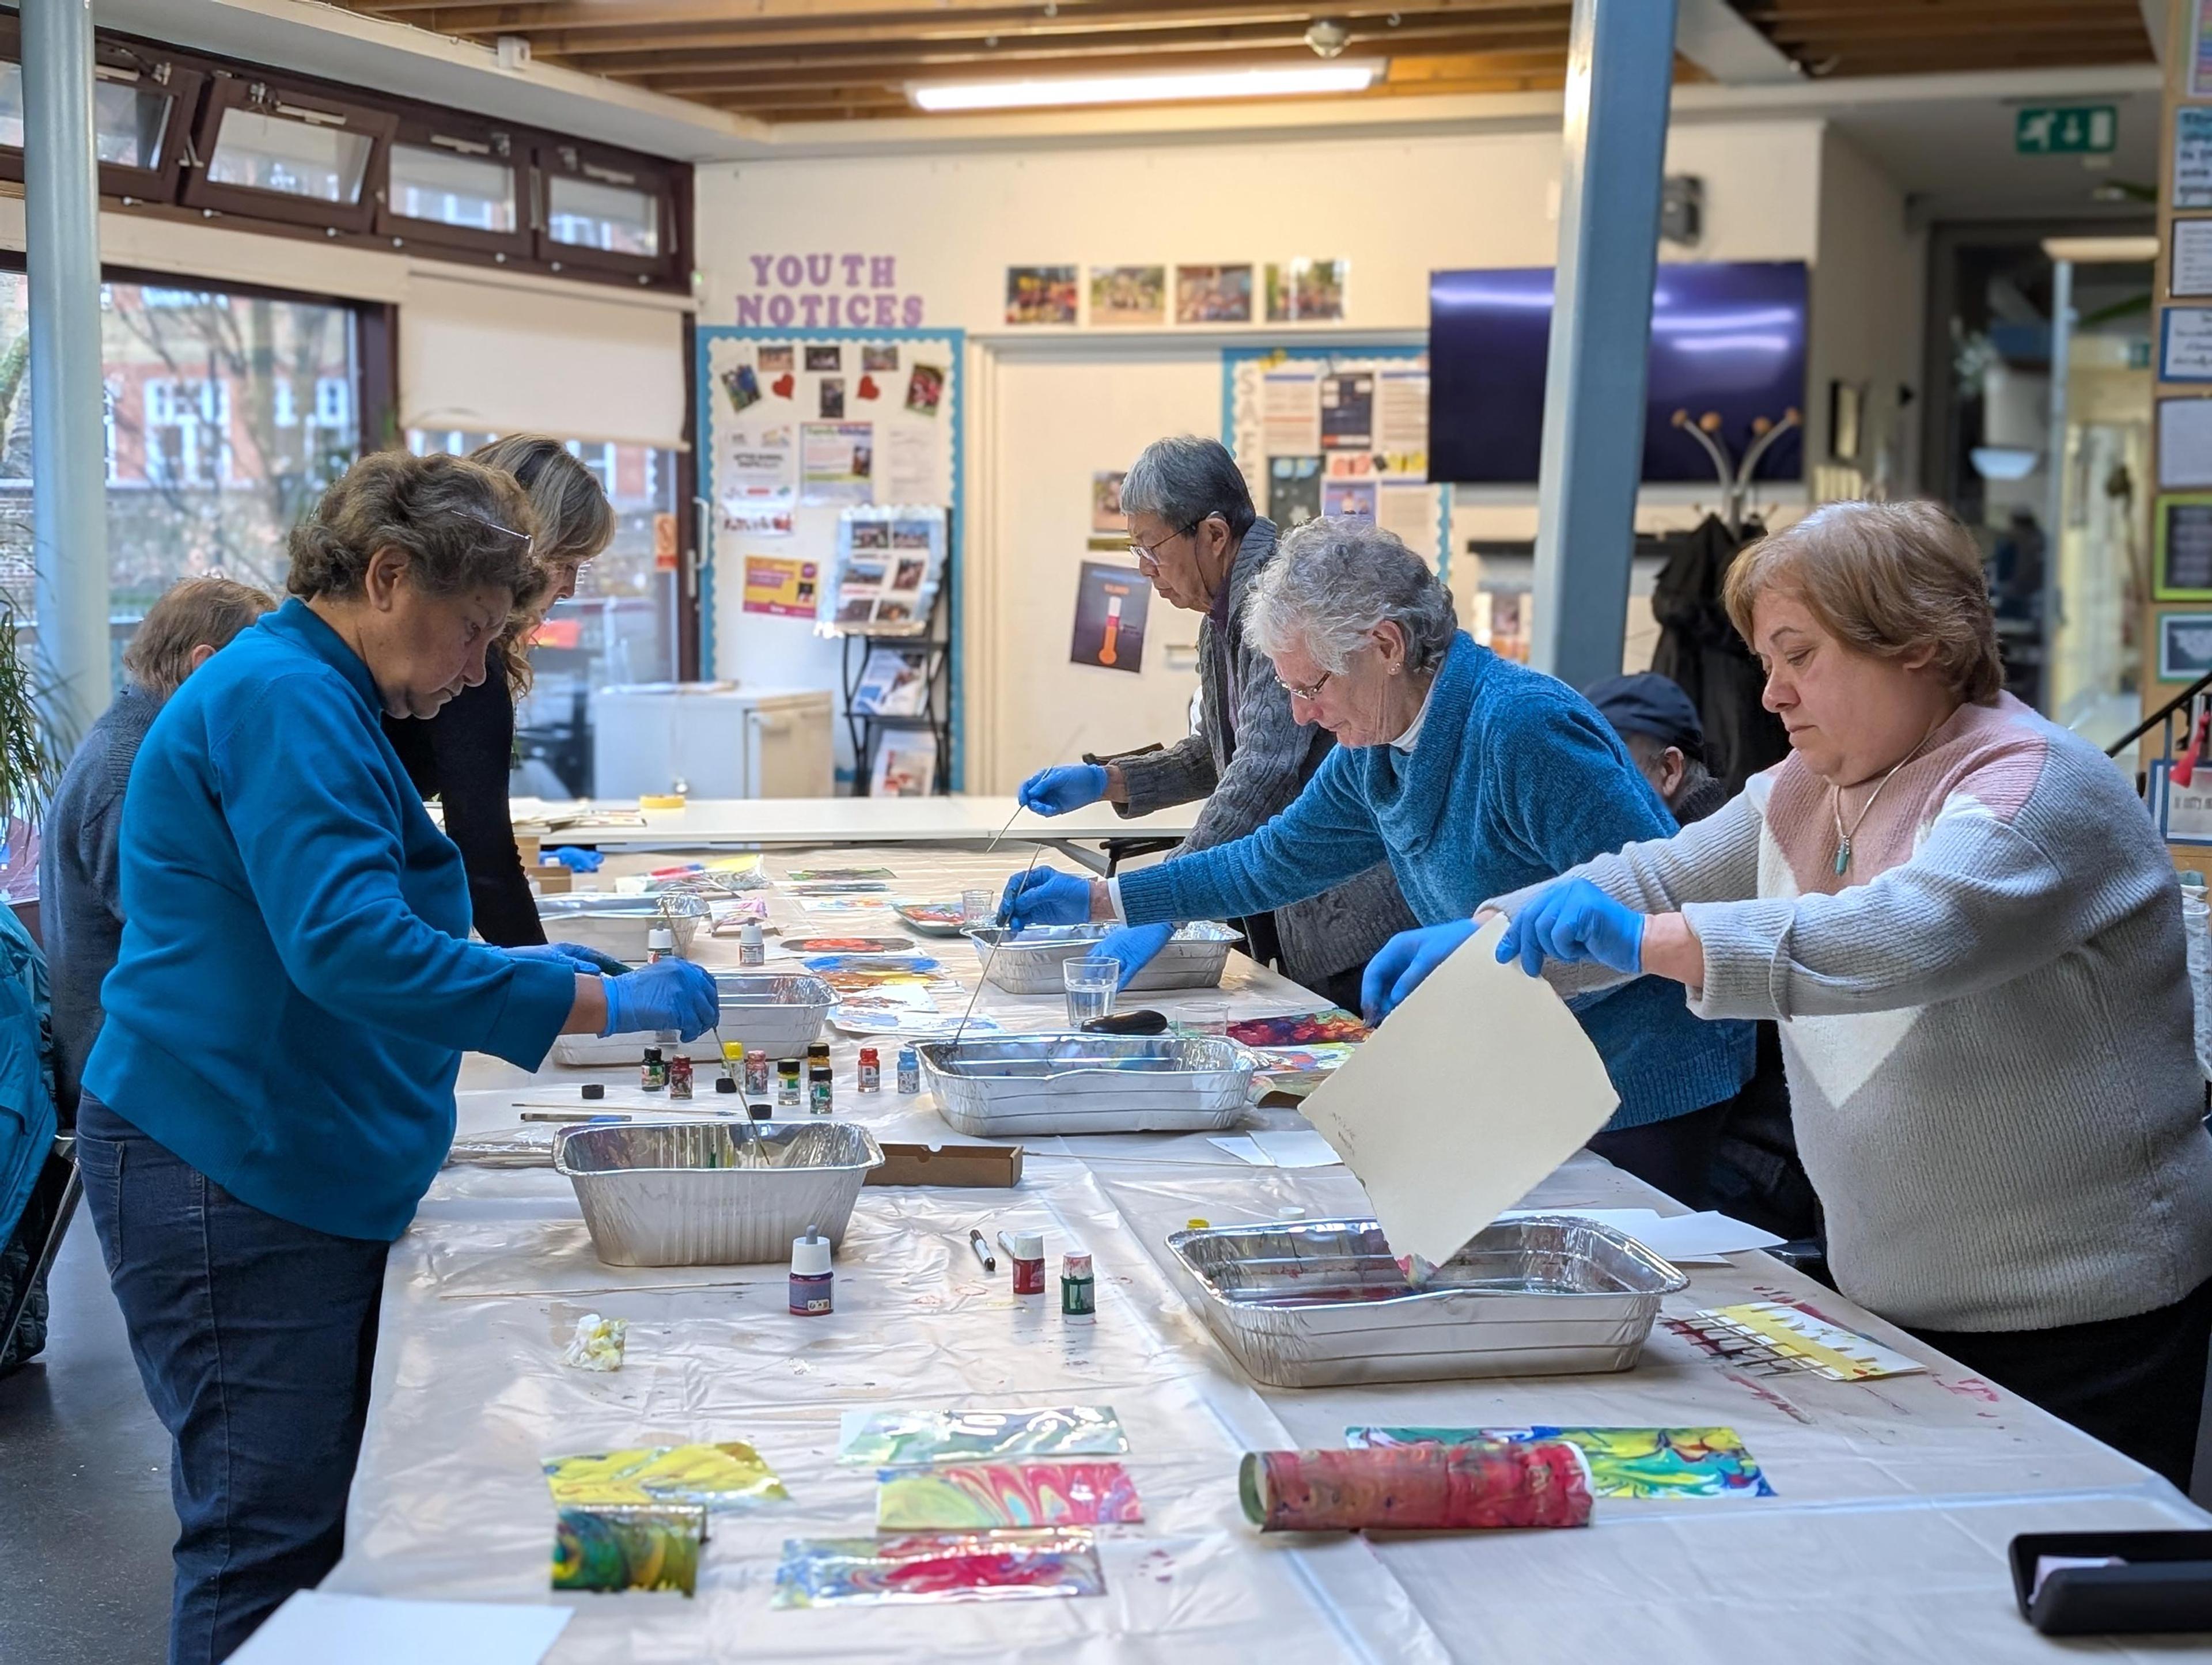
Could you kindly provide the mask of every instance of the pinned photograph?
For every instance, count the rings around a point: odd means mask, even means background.
[[[764,374],[779,374],[795,369],[793,345],[787,343],[763,343],[757,348],[756,356],[758,368]]]
[[[807,344],[805,349],[805,368],[810,372],[839,372],[842,370],[842,345],[833,344]]]
[[[866,372],[893,372],[900,368],[900,351],[896,344],[863,344],[860,349],[862,370]]]
[[[1346,259],[1297,259],[1267,264],[1266,270],[1266,314],[1267,322],[1341,321],[1346,316],[1346,290],[1349,263]]]
[[[1011,325],[1074,325],[1078,322],[1079,303],[1078,268],[1073,264],[1046,266],[1011,266],[1006,269],[1005,322]]]
[[[1126,471],[1098,471],[1092,474],[1091,526],[1094,533],[1127,535],[1120,494]]]
[[[1093,266],[1090,270],[1090,321],[1094,327],[1156,327],[1165,323],[1166,268],[1161,265]]]
[[[904,408],[913,413],[933,416],[937,414],[945,387],[945,371],[938,367],[917,363],[911,370]]]
[[[840,419],[845,415],[845,380],[841,376],[824,376],[818,384],[819,415],[824,421]]]
[[[1176,322],[1184,325],[1253,322],[1254,267],[1249,264],[1207,265],[1177,265],[1176,277]]]
[[[740,414],[761,401],[763,396],[757,375],[753,366],[739,365],[725,373],[721,379],[733,410]]]

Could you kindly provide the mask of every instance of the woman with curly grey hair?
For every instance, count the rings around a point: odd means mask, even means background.
[[[1101,882],[1040,870],[1009,885],[1007,908],[1015,923],[1118,921],[1129,926],[1238,915],[1282,906],[1387,859],[1412,913],[1433,930],[1462,922],[1504,874],[1528,874],[1504,889],[1538,882],[1635,840],[1670,836],[1676,826],[1605,720],[1567,684],[1496,656],[1457,628],[1449,589],[1398,538],[1364,520],[1320,519],[1292,531],[1246,601],[1244,629],[1269,657],[1298,718],[1330,730],[1338,743],[1290,807],[1246,838]],[[1609,1158],[1696,1206],[1722,1109],[1750,1075],[1755,1060],[1749,1024],[1705,1025],[1689,1014],[1680,987],[1647,978],[1578,1007],[1577,1014],[1603,1058],[1622,1103],[1600,1147]],[[1404,996],[1376,961],[1365,976],[1362,1004],[1379,1019]]]
[[[467,881],[457,850],[431,822],[380,726],[380,717],[427,718],[485,677],[487,653],[537,570],[529,498],[511,477],[458,459],[382,453],[356,464],[291,536],[290,599],[194,672],[153,722],[135,761],[123,813],[119,882],[125,921],[118,963],[102,987],[106,1020],[84,1070],[77,1152],[88,1200],[149,1398],[173,1438],[173,1494],[179,1516],[170,1658],[225,1658],[295,1589],[314,1584],[339,1558],[345,1498],[362,1436],[386,1252],[407,1224],[451,1144],[459,1054],[476,1049],[535,1068],[561,1032],[706,1031],[717,1016],[712,977],[680,959],[617,977],[560,945],[508,951],[471,942]]]

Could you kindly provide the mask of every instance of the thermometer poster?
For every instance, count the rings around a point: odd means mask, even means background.
[[[1087,561],[1082,564],[1075,611],[1071,662],[1132,672],[1141,672],[1146,620],[1152,592],[1150,582],[1134,568]]]

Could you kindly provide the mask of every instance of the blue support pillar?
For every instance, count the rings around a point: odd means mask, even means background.
[[[41,703],[52,734],[65,751],[109,702],[108,568],[106,532],[106,432],[93,92],[93,28],[88,0],[22,0],[21,16],[25,117],[25,185],[29,300],[33,532],[38,669]]]
[[[1620,672],[1643,437],[1646,368],[1675,29],[1675,0],[1575,0],[1568,58],[1559,254],[1546,392],[1534,576],[1532,662],[1577,686]]]

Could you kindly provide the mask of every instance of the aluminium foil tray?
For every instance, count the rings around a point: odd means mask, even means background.
[[[757,1051],[774,1060],[804,1057],[807,1045],[817,1038],[838,995],[818,976],[790,973],[715,972],[720,1008],[718,1031],[721,1042],[742,1042],[749,1053]],[[673,1030],[631,1032],[603,1036],[572,1035],[557,1037],[550,1055],[562,1065],[589,1066],[638,1063],[646,1047],[657,1046],[670,1056],[680,1050],[696,1063],[719,1064],[721,1057],[715,1030],[685,1043]]]
[[[1224,1129],[1242,1121],[1255,1057],[1226,1038],[1207,1036],[1123,1036],[1064,1033],[1044,1035],[1003,1035],[919,1042],[915,1048],[943,1118],[958,1132],[977,1137]]]
[[[995,926],[969,928],[964,933],[974,943],[987,980],[1009,994],[1064,995],[1061,967],[1066,962],[1084,957],[1115,927],[1099,925],[1033,926],[1016,930]],[[1147,993],[1219,987],[1231,947],[1241,939],[1236,932],[1213,921],[1186,924],[1129,982],[1123,993]]]

